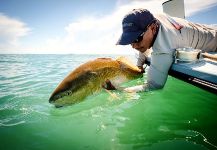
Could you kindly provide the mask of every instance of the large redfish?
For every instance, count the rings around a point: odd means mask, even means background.
[[[130,80],[138,78],[143,76],[142,75],[141,70],[136,66],[131,63],[124,57],[119,58],[115,60],[110,58],[100,58],[90,61],[87,62],[81,65],[69,74],[57,87],[52,94],[49,100],[49,102],[54,104],[57,107],[73,104],[81,101],[85,99],[85,97],[92,94],[101,89],[102,89],[102,85],[105,84],[106,81],[110,81],[113,86],[118,86],[122,83]]]

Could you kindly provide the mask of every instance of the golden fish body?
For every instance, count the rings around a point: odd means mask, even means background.
[[[110,58],[98,58],[94,60],[90,61],[87,62],[81,65],[69,74],[57,87],[52,94],[49,100],[49,102],[54,104],[57,107],[73,104],[82,101],[86,97],[98,91],[102,88],[102,84],[104,84],[106,80],[110,80],[113,85],[119,85],[124,82],[141,77],[142,77],[142,74],[140,69],[136,66],[131,63],[124,57],[121,57],[115,60],[114,60]]]

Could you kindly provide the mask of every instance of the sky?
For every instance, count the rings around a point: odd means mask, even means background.
[[[86,0],[0,0],[0,54],[10,53],[14,54],[130,54],[134,52],[130,46],[123,46],[115,45],[122,31],[121,22],[125,14],[135,8],[145,8],[149,10],[153,13],[163,13],[162,4],[166,0]],[[206,24],[217,24],[217,0],[185,0],[185,15],[187,20],[194,22]]]

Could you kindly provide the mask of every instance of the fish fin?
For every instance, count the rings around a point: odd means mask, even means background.
[[[112,98],[117,99],[121,99],[116,95],[118,94],[113,93],[110,91],[106,89],[105,90]]]

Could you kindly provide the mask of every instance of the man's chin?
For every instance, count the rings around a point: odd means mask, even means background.
[[[148,49],[142,48],[137,50],[140,52],[143,53]]]

